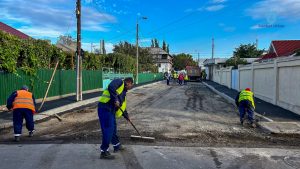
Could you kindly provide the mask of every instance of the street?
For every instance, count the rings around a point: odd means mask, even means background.
[[[155,143],[150,143],[130,140],[130,135],[137,135],[131,126],[122,118],[118,120],[118,134],[122,143],[127,146],[127,150],[117,156],[117,163],[111,163],[99,159],[99,146],[101,137],[96,106],[95,104],[62,114],[63,119],[61,123],[55,118],[36,124],[36,135],[32,138],[27,137],[27,130],[23,128],[24,135],[19,144],[13,143],[13,133],[12,129],[1,130],[1,164],[5,164],[0,168],[23,168],[47,166],[51,168],[68,168],[81,167],[85,165],[90,166],[85,168],[95,168],[103,163],[107,168],[117,165],[112,168],[233,168],[299,168],[299,154],[300,136],[288,136],[272,135],[264,132],[260,129],[240,125],[236,108],[222,98],[211,91],[200,82],[192,82],[182,86],[172,83],[169,87],[163,81],[152,85],[142,86],[134,89],[128,93],[128,112],[133,122],[144,136],[156,137]],[[20,163],[11,161],[10,156],[15,156],[14,159],[20,159]],[[30,158],[32,165],[21,165]],[[61,167],[58,161],[65,161],[66,167]],[[78,160],[82,155],[85,159]],[[75,159],[77,163],[71,162]]]

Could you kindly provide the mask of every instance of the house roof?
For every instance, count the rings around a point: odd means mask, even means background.
[[[169,55],[167,52],[160,48],[156,47],[152,47],[148,48],[150,54],[165,54]]]
[[[300,40],[276,40],[272,41],[270,46],[269,53],[266,54],[261,56],[261,58],[256,61],[259,61],[276,58],[278,57],[282,57],[289,56],[293,54],[298,50],[300,49]]]
[[[276,52],[277,57],[288,56],[293,54],[298,50],[300,49],[300,40],[274,40],[276,41],[272,41],[272,43],[275,49],[275,54]]]
[[[276,58],[276,56],[277,58],[276,53],[268,53],[263,55],[262,55],[260,59],[256,60],[259,61],[261,61],[262,60]]]
[[[1,22],[0,23],[0,30],[1,30],[5,32],[16,36],[22,39],[27,39],[31,37],[27,35],[22,32],[18,31],[18,30],[7,25]]]

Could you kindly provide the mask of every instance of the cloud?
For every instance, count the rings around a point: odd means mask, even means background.
[[[12,25],[20,25],[16,28],[23,31],[29,35],[35,37],[52,37],[76,31],[76,28],[75,3],[72,3],[68,0],[33,0],[29,1],[19,0],[0,0],[0,17],[5,22],[16,23]],[[108,31],[108,29],[102,25],[104,25],[107,23],[111,23],[118,22],[114,16],[104,13],[99,12],[92,8],[88,7],[82,7],[82,29],[90,31]]]
[[[211,12],[216,11],[218,11],[224,8],[226,6],[224,5],[211,5],[213,6],[209,6],[205,8],[206,10]]]
[[[195,11],[191,8],[184,10],[185,13],[191,12]]]
[[[253,6],[245,10],[246,14],[254,19],[262,19],[266,20],[268,24],[273,24],[278,21],[276,20],[282,19],[290,21],[296,21],[300,20],[300,15],[299,11],[300,7],[300,1],[298,0],[264,0],[254,4]]]
[[[221,27],[225,32],[234,32],[236,29],[236,27],[231,26],[227,26],[227,25],[223,23],[220,23],[218,24],[220,28]]]
[[[255,30],[263,28],[258,25],[254,25],[249,28],[253,30]]]
[[[147,42],[151,42],[151,38],[145,38],[143,39],[139,39],[139,42],[143,43]]]
[[[91,51],[91,45],[93,45],[93,51],[96,49],[100,49],[100,44],[99,42],[91,44],[92,43],[83,42],[82,45],[82,49],[89,52]],[[106,43],[105,41],[105,47],[106,53],[112,53],[113,51],[114,45],[111,43]]]
[[[223,3],[227,1],[228,0],[211,0],[211,3]]]

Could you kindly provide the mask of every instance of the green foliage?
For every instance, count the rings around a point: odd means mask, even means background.
[[[167,42],[163,41],[162,48],[165,52],[167,48],[167,47],[166,43]]]
[[[129,70],[130,72],[134,73],[135,69],[136,61],[136,46],[125,41],[126,42],[121,42],[117,45],[115,45],[113,50],[114,54],[115,55],[109,55],[110,60],[109,62],[112,63],[113,68],[114,67],[119,67],[114,64],[120,62],[124,62],[121,67],[124,66],[123,71]],[[148,50],[144,48],[139,48],[139,72],[149,72],[147,71],[153,72],[157,72],[157,68],[154,63],[154,61]],[[114,57],[110,57],[111,56],[116,56]],[[123,59],[126,58],[125,60]]]
[[[188,54],[182,53],[181,54],[175,55],[173,55],[174,59],[173,57],[173,66],[175,70],[181,70],[185,69],[186,66],[196,66],[197,64],[198,63],[194,61],[192,57],[193,56]]]
[[[227,60],[226,59],[225,66],[234,66],[234,68],[237,68],[238,65],[243,65],[247,64],[247,61],[245,59],[239,58],[235,58],[233,57],[231,58]]]
[[[257,58],[261,56],[263,54],[264,50],[261,50],[257,49],[255,45],[253,44],[249,44],[245,45],[241,44],[238,48],[236,48],[234,52],[234,56],[240,58]]]
[[[45,68],[49,68],[54,66],[57,60],[59,60],[61,64],[60,67],[62,68],[64,64],[63,63],[65,59],[66,54],[56,47],[48,42],[44,40],[26,39],[19,39],[18,37],[8,34],[4,32],[0,31],[0,69],[7,72],[16,73],[18,67],[26,73],[26,74],[34,76],[36,73],[37,69]]]

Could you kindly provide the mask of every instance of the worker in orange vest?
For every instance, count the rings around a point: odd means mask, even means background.
[[[32,93],[28,91],[28,88],[25,84],[21,89],[14,92],[13,92],[7,100],[7,104],[6,106],[9,110],[13,109],[13,123],[14,131],[15,141],[19,142],[20,141],[20,137],[22,133],[23,118],[25,118],[26,122],[26,128],[28,129],[29,133],[29,137],[32,137],[34,132],[34,126],[33,115],[36,111],[35,106],[36,108],[36,104],[35,99]]]

